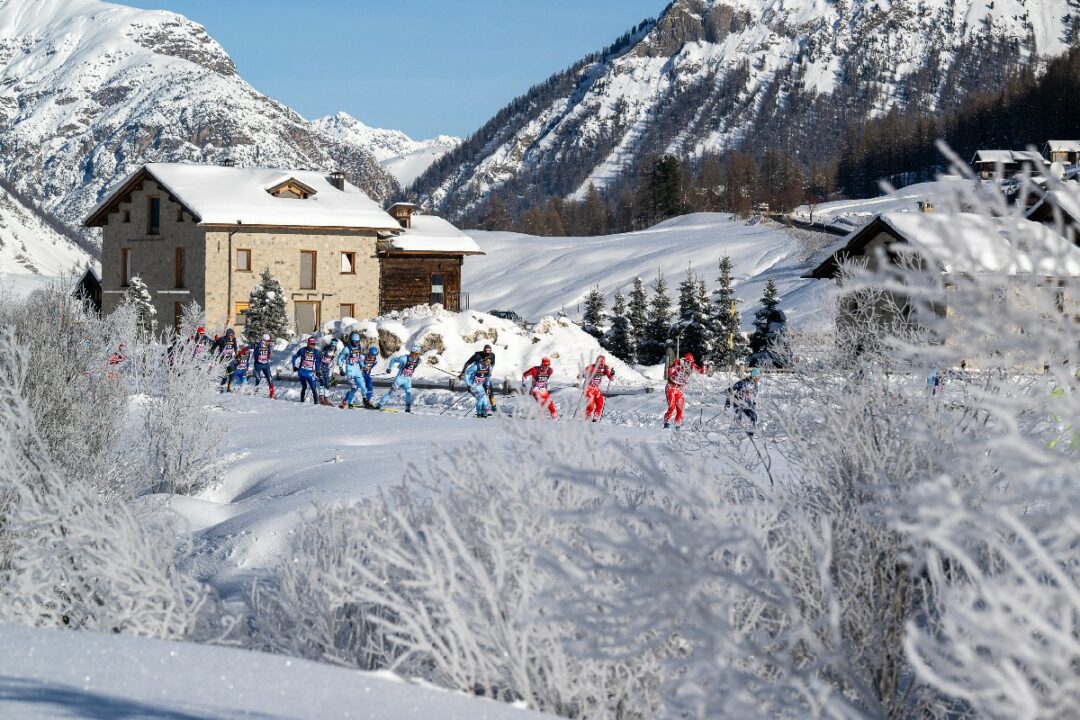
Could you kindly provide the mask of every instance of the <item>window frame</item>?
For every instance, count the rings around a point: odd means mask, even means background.
[[[438,304],[444,305],[447,297],[447,280],[448,274],[442,270],[438,272],[429,273],[429,304],[435,304],[433,299],[436,294],[434,289],[435,285],[434,278],[437,276],[443,279],[440,284],[441,290],[440,294],[442,298]]]
[[[186,249],[181,246],[175,247],[174,262],[174,289],[186,289]]]
[[[317,259],[319,253],[315,250],[300,250],[301,260],[300,258],[299,276],[300,274],[298,286],[300,291],[316,291],[318,286]],[[311,255],[311,282],[309,287],[304,287],[303,266],[303,255]]]
[[[252,260],[253,256],[252,249],[248,248],[236,248],[235,252],[234,271],[237,272],[242,272],[251,273],[253,264]],[[240,267],[240,261],[241,253],[245,253],[247,260],[247,267]]]
[[[346,275],[357,275],[356,260],[357,253],[354,251],[342,251],[341,254],[342,260],[348,257],[351,269],[349,271],[341,270],[339,274]]]
[[[148,199],[147,214],[147,235],[153,237],[161,236],[161,198],[157,196],[150,196]]]
[[[343,319],[347,317],[355,318],[355,307],[356,309],[355,303],[339,303],[339,319]],[[349,308],[348,313],[345,313],[344,308]]]
[[[130,287],[130,280],[132,276],[131,271],[131,248],[120,248],[120,287],[125,288]]]

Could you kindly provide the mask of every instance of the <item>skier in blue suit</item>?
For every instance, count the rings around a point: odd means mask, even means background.
[[[419,365],[421,358],[419,346],[414,344],[410,348],[410,353],[392,358],[386,371],[387,374],[392,374],[397,367],[398,372],[390,389],[383,395],[375,406],[377,410],[384,406],[397,389],[403,389],[405,396],[405,412],[410,413],[413,397],[411,384],[413,375]]]
[[[471,392],[476,399],[476,415],[479,419],[488,417],[493,409],[487,393],[493,365],[482,360],[478,360],[467,367],[464,374],[464,378]]]
[[[342,409],[355,407],[354,400],[357,392],[362,390],[363,398],[363,406],[370,409],[374,407],[371,403],[373,388],[371,373],[378,361],[379,355],[378,348],[372,345],[365,354],[360,346],[360,335],[354,332],[350,337],[350,343],[338,354],[337,363],[342,373],[351,384],[351,388],[340,405]]]
[[[316,338],[310,337],[306,345],[299,348],[292,358],[292,368],[298,372],[301,383],[301,396],[300,401],[304,403],[306,391],[310,388],[314,404],[319,404],[318,389],[315,374],[321,363],[321,354],[316,345]]]

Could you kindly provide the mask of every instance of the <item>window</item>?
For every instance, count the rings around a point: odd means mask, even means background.
[[[238,272],[251,272],[251,249],[238,249],[236,252],[236,265],[235,270]]]
[[[128,287],[133,276],[132,258],[130,249],[121,249],[120,254],[120,275],[121,287]]]
[[[235,319],[235,323],[239,325],[246,324],[246,315],[251,303],[247,302],[237,302],[235,305],[235,310],[234,315]]]
[[[131,223],[131,214],[129,210],[125,210],[123,213],[122,220],[123,223]]]
[[[178,208],[176,215],[176,222],[180,223],[184,223],[184,212],[182,208]]]
[[[160,198],[149,198],[148,219],[148,229],[147,231],[149,235],[160,235],[161,205]]]
[[[312,290],[316,289],[316,251],[301,251],[300,256],[300,281],[299,286],[301,290]]]
[[[296,301],[294,304],[294,314],[295,328],[297,332],[303,334],[316,332],[320,327],[321,303],[314,301]]]
[[[430,304],[445,304],[445,278],[444,274],[431,274],[431,281]]]
[[[174,278],[174,287],[178,289],[186,288],[185,248],[177,247],[175,251]]]
[[[355,260],[356,252],[341,252],[341,274],[355,274],[356,270]]]
[[[339,305],[339,319],[350,318],[355,318],[355,305],[344,303]]]

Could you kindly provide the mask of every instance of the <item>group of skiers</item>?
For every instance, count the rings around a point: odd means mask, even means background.
[[[406,414],[411,412],[413,401],[412,379],[421,362],[421,348],[413,343],[406,354],[391,357],[384,373],[394,376],[391,388],[373,403],[374,385],[372,376],[381,356],[377,346],[363,347],[361,336],[353,331],[341,350],[333,339],[319,348],[316,338],[310,337],[291,357],[291,365],[301,384],[301,403],[310,391],[313,404],[332,406],[330,394],[335,368],[351,386],[338,408],[382,409],[398,391],[403,391]],[[257,387],[264,378],[268,384],[270,398],[275,398],[276,389],[271,371],[272,340],[268,334],[252,345],[241,344],[232,328],[212,342],[206,337],[204,327],[199,327],[193,339],[196,353],[209,352],[225,360],[226,366],[220,381],[223,391],[231,392],[234,386],[243,387],[251,374]],[[475,413],[478,418],[487,418],[498,409],[492,383],[496,356],[488,343],[468,359],[456,377],[464,381],[475,402]],[[667,408],[663,418],[663,427],[680,429],[684,420],[685,387],[695,373],[704,374],[705,370],[696,363],[693,353],[688,353],[670,364],[667,371],[665,393]],[[598,422],[602,418],[606,399],[601,384],[615,379],[615,371],[601,354],[577,376],[582,382],[585,404],[584,421]],[[746,420],[749,424],[748,434],[752,436],[757,422],[756,397],[761,371],[754,367],[747,376],[728,388],[725,408],[734,408],[736,421]],[[521,389],[555,420],[559,411],[551,397],[551,381],[554,371],[550,357],[544,357],[539,364],[526,370],[521,377]]]

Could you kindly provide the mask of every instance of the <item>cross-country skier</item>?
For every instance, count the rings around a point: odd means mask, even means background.
[[[235,367],[233,373],[233,384],[243,387],[246,383],[247,376],[250,364],[251,355],[248,346],[241,346],[235,362]]]
[[[482,359],[469,365],[463,376],[471,394],[476,398],[476,417],[481,418],[487,418],[493,409],[488,394],[491,369],[491,364]]]
[[[489,400],[489,403],[493,412],[497,409],[497,405],[492,385],[493,370],[495,362],[495,357],[491,344],[486,344],[481,351],[477,351],[467,360],[458,376],[460,379],[464,380],[469,367],[477,363],[482,363],[487,365],[487,378],[484,384],[484,388]]]
[[[409,349],[409,354],[397,356],[391,359],[385,374],[392,374],[397,367],[398,372],[390,389],[383,395],[375,406],[376,409],[381,409],[399,388],[403,390],[405,395],[405,412],[410,414],[413,397],[411,382],[414,374],[421,360],[420,347],[414,344]]]
[[[193,354],[196,357],[202,356],[212,344],[212,342],[205,332],[205,327],[199,326],[196,330],[195,334],[192,338]]]
[[[664,417],[664,428],[668,429],[673,419],[677,430],[681,428],[685,403],[684,388],[693,372],[704,373],[703,369],[695,364],[694,354],[688,352],[680,359],[675,361],[670,367],[667,375],[666,396],[668,407]]]
[[[585,421],[591,420],[595,422],[599,421],[603,412],[605,401],[601,388],[601,383],[605,378],[609,380],[613,379],[615,374],[613,369],[607,365],[605,355],[599,355],[595,363],[586,367],[579,377],[585,380],[585,396],[586,400]]]
[[[557,409],[550,397],[550,390],[549,385],[553,370],[550,359],[544,356],[540,365],[532,367],[522,375],[522,385],[543,409],[549,410],[552,418],[557,420]],[[531,386],[526,386],[527,381],[531,381]]]
[[[225,372],[220,381],[219,385],[226,386],[225,391],[231,392],[233,376],[236,368],[236,359],[239,349],[239,344],[236,338],[234,330],[230,327],[226,331],[224,335],[216,340],[212,348],[213,352],[219,357],[225,360],[227,364]]]
[[[756,410],[756,396],[761,373],[760,368],[753,368],[749,375],[733,384],[726,392],[728,397],[725,403],[725,408],[734,407],[735,419],[737,424],[744,415],[749,420],[750,428],[747,432],[748,436],[753,437],[758,417]]]
[[[261,377],[265,377],[269,387],[269,398],[275,399],[275,385],[272,379],[270,361],[271,363],[272,346],[270,334],[264,334],[261,340],[253,345],[251,349],[252,360],[254,369],[254,383],[257,388],[260,383]]]
[[[306,392],[310,388],[314,405],[319,403],[317,386],[315,374],[321,363],[321,354],[317,347],[317,342],[314,337],[310,337],[305,346],[301,346],[292,357],[292,367],[298,373],[301,384],[301,395],[300,402],[304,402]]]
[[[331,406],[332,404],[329,397],[331,381],[335,365],[335,361],[337,354],[337,347],[335,342],[332,340],[322,348],[320,362],[317,369],[316,375],[318,383],[318,403],[322,405]]]
[[[373,346],[365,353],[360,345],[361,336],[357,333],[352,333],[347,346],[342,349],[337,358],[338,368],[352,386],[339,406],[343,409],[355,407],[354,402],[357,391],[363,391],[363,407],[372,409],[371,399],[373,392],[373,384],[371,376],[371,372],[377,363],[379,355],[377,346]]]

